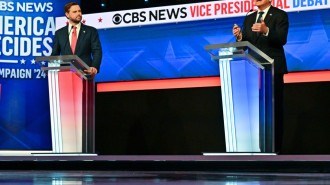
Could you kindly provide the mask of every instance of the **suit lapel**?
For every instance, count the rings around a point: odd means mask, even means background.
[[[258,13],[256,11],[255,13],[251,15],[250,24],[249,23],[250,27],[247,29],[250,29],[252,34],[252,40],[255,41],[257,40],[257,34],[256,33],[252,31],[252,29],[253,23],[254,25],[257,18]]]
[[[84,39],[86,31],[85,26],[84,27],[83,23],[81,23],[81,28],[79,32],[77,43],[75,50],[75,55],[79,50],[80,46]]]
[[[264,21],[266,25],[267,25],[272,18],[273,16],[273,7],[271,6],[268,11],[266,17]],[[254,34],[256,38],[256,42],[260,37],[261,35],[260,33],[258,37],[257,34]]]
[[[68,29],[68,25],[67,25],[64,30],[65,30],[64,34],[64,38],[65,38],[67,44],[66,45],[64,49],[68,52],[65,53],[72,54],[72,52],[70,44],[69,36]]]
[[[272,19],[273,15],[273,8],[272,5],[267,13],[265,20],[264,19],[266,26],[267,24],[267,22],[268,24],[271,19]]]

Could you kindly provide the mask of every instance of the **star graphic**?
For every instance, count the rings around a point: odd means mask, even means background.
[[[41,64],[44,65],[47,63],[44,61],[42,61]]]
[[[287,66],[289,71],[293,70],[294,71],[316,69],[327,68],[329,63],[328,61],[330,54],[328,41],[329,37],[327,33],[327,29],[324,25],[320,26],[319,24],[316,24],[311,27],[303,31],[299,28],[303,28],[303,26],[299,26],[298,29],[294,28],[288,37],[288,41],[285,47],[286,60],[288,61]],[[314,62],[308,62],[312,60]]]
[[[26,60],[22,59],[20,60],[21,62],[21,64],[25,64]]]
[[[100,22],[102,22],[103,19],[101,17],[97,20]]]
[[[31,61],[31,64],[35,64],[36,62],[33,58]]]
[[[195,55],[192,53],[186,52],[186,56],[177,56],[173,45],[172,42],[173,41],[169,41],[167,46],[166,53],[164,57],[164,60],[168,62],[165,62],[171,65],[181,73],[183,72],[185,68],[195,60]]]
[[[82,23],[85,24],[86,20],[82,20]]]
[[[164,55],[159,57],[160,58],[153,58],[147,59],[145,63],[149,65],[145,68],[149,67],[153,71],[151,75],[167,77],[171,76],[172,77],[185,77],[190,75],[188,74],[193,74],[191,67],[191,65],[193,65],[196,60],[195,55],[192,51],[191,53],[187,52],[185,54],[187,55],[183,56],[177,55],[175,52],[175,48],[172,43],[172,41],[167,42],[169,43],[159,46],[166,51]]]

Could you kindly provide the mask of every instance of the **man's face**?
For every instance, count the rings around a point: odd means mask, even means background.
[[[271,1],[273,0],[254,0],[255,4],[258,8],[262,10],[266,8],[271,5]]]
[[[81,10],[79,5],[74,5],[70,7],[69,12],[69,13],[67,12],[65,13],[68,19],[72,22],[78,24],[82,19],[82,15]]]

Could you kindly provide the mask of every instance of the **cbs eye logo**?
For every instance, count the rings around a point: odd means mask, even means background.
[[[122,16],[119,14],[115,14],[112,19],[113,23],[117,25],[121,23],[122,21]]]

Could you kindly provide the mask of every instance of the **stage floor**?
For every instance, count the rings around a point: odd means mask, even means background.
[[[147,155],[98,155],[94,156],[90,154],[86,154],[84,157],[84,154],[73,154],[69,153],[65,154],[59,154],[45,153],[43,154],[35,154],[35,156],[19,155],[0,155],[0,162],[3,161],[64,161],[62,160],[69,161],[188,161],[186,162],[193,161],[276,161],[280,162],[297,161],[309,161],[313,162],[322,161],[330,161],[330,155],[262,155],[262,153],[255,155],[246,155],[238,153],[234,153],[226,154],[226,153],[211,155]]]
[[[293,173],[330,173],[330,155],[290,155],[242,156],[234,156],[226,155],[222,156],[182,155],[158,155],[137,155],[133,156],[0,156],[0,170],[74,170],[87,171],[85,170],[97,171],[101,170],[108,171],[198,171],[221,172],[275,172],[284,173],[288,172]]]
[[[181,172],[169,171],[165,172],[153,171],[104,171],[0,171],[0,184],[61,184],[126,184],[139,184],[137,185],[154,184],[193,185],[197,184],[204,185],[223,184],[227,185],[246,184],[261,184],[265,185],[272,184],[295,184],[299,185],[306,184],[330,184],[330,174],[326,173],[230,173],[208,172],[203,171],[195,172],[186,172],[188,171]]]

